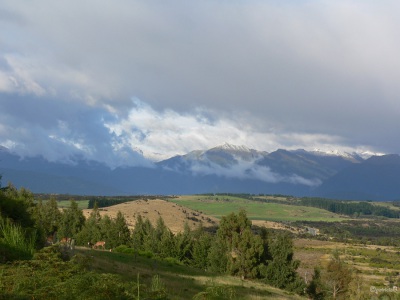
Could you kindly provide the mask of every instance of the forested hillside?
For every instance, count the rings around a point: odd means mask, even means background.
[[[50,259],[47,264],[61,264],[63,259],[66,270],[70,269],[68,280],[76,285],[77,278],[89,280],[99,280],[110,288],[116,278],[110,277],[110,281],[106,283],[107,276],[94,274],[87,270],[79,263],[75,268],[73,262],[80,258],[70,257],[67,250],[80,246],[96,245],[100,249],[107,249],[135,255],[182,264],[210,272],[235,276],[247,280],[261,279],[264,283],[302,294],[306,285],[297,274],[296,269],[299,263],[293,260],[293,250],[291,238],[287,234],[275,233],[265,231],[255,232],[251,229],[251,223],[244,211],[224,217],[216,233],[203,231],[202,227],[192,232],[188,227],[181,233],[174,235],[165,225],[161,216],[155,225],[139,217],[132,233],[128,228],[126,221],[120,212],[115,219],[100,215],[96,205],[89,218],[85,219],[75,201],[71,200],[70,207],[61,211],[57,208],[57,201],[53,198],[45,202],[35,202],[32,193],[24,189],[16,190],[12,185],[1,191],[1,225],[0,238],[2,263],[13,261],[17,269],[32,268],[34,264],[42,265],[41,259]],[[43,278],[35,278],[38,289],[25,282],[26,288],[17,287],[7,278],[16,278],[11,270],[4,264],[3,275],[2,293],[8,297],[36,297],[50,300],[54,295],[51,288],[46,296],[43,291],[46,283],[50,284],[49,274],[42,273]],[[117,298],[138,299],[134,297],[121,297],[125,288],[119,284],[120,291],[113,291]],[[65,245],[60,248],[46,248],[54,244]],[[79,288],[75,286],[71,293],[77,293]],[[14,232],[14,239],[10,239],[10,231]],[[60,300],[67,295],[60,293]],[[165,298],[153,298],[156,299],[169,299],[165,294]],[[28,262],[19,262],[22,258]]]

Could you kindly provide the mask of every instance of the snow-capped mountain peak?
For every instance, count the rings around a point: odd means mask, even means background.
[[[384,153],[375,152],[369,151],[364,151],[357,154],[364,159],[367,159],[373,156],[382,156],[386,154]]]
[[[364,160],[369,158],[373,156],[381,156],[386,154],[382,153],[381,153],[369,151],[361,151],[363,152],[354,151],[350,153],[345,151],[342,151],[337,149],[329,150],[325,150],[317,148],[309,152],[315,154],[313,155],[326,156],[335,156],[342,157],[346,159],[354,159],[361,158]]]
[[[345,159],[354,160],[360,160],[358,159],[362,156],[361,155],[355,152],[350,153],[345,151],[337,150],[339,149],[326,150],[318,149],[318,148],[311,151],[310,152],[315,155],[322,156],[332,156],[341,157]]]
[[[223,150],[227,151],[242,152],[251,152],[251,149],[246,146],[242,145],[233,145],[225,142],[225,143],[221,145],[214,148],[215,149]]]

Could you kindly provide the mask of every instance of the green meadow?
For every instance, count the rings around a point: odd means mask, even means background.
[[[61,208],[69,208],[70,206],[70,200],[60,200],[62,201],[57,201],[58,207]],[[80,200],[76,201],[77,204],[80,209],[86,209],[88,208],[88,204],[89,200]]]
[[[181,196],[179,198],[168,200],[175,203],[204,213],[211,216],[218,218],[233,212],[237,212],[243,209],[247,212],[249,219],[255,220],[278,221],[329,221],[331,222],[344,220],[348,218],[322,209],[311,207],[274,203],[266,203],[233,196],[218,195],[214,196],[206,195],[190,195],[186,196]]]

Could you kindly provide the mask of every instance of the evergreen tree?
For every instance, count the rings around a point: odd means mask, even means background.
[[[130,234],[131,234],[123,214],[119,211],[115,219],[111,219],[107,216],[103,216],[101,223],[101,228],[103,239],[107,241],[108,248],[114,248],[121,245],[130,245]]]
[[[175,238],[172,232],[167,228],[162,233],[159,244],[159,255],[164,258],[169,257],[176,257],[175,244]]]
[[[226,245],[222,247],[226,252],[224,256],[226,259],[226,271],[233,275],[238,275],[244,278],[254,278],[259,276],[258,267],[261,263],[261,259],[264,250],[263,243],[260,237],[254,234],[251,229],[251,221],[247,218],[245,210],[241,210],[238,214],[233,213],[221,219],[220,226],[217,232],[217,242],[221,247],[224,243]],[[213,263],[216,263],[214,256],[221,250],[212,248],[213,253],[210,258],[214,260]],[[221,264],[218,268],[222,268]]]
[[[193,243],[192,232],[187,222],[185,222],[183,232],[179,232],[176,236],[175,238],[176,256],[179,260],[179,261],[186,262],[190,262],[192,259],[192,251]]]
[[[140,214],[136,220],[135,227],[132,233],[132,244],[135,250],[149,251],[154,253],[154,238],[155,232],[154,234],[155,229],[151,223],[148,219],[143,220],[143,219]]]
[[[233,239],[231,247],[231,257],[228,261],[228,268],[232,275],[238,275],[244,278],[255,278],[259,277],[259,267],[264,249],[262,241],[260,237],[253,234],[253,233],[249,227],[240,232],[240,234],[236,233],[233,235]]]
[[[322,282],[321,275],[321,269],[317,267],[317,268],[314,269],[314,273],[312,279],[309,284],[306,290],[307,295],[312,299],[315,300],[321,300],[325,299],[325,292],[326,288],[324,286]]]
[[[135,225],[133,230],[132,233],[131,244],[134,249],[139,250],[144,250],[144,242],[146,233],[145,230],[143,218],[142,218],[140,214],[136,219]]]
[[[85,223],[85,218],[81,209],[79,209],[77,202],[71,198],[69,208],[63,210],[60,221],[58,233],[59,237],[76,237],[77,233],[81,231]]]
[[[304,286],[304,284],[298,275],[296,271],[298,267],[300,262],[297,260],[293,260],[293,242],[288,233],[280,233],[270,239],[268,245],[269,249],[269,253],[272,258],[268,263],[266,270],[266,274],[264,274],[267,281],[268,282],[273,285],[280,288],[288,288],[292,290],[297,289],[302,289]]]
[[[87,243],[91,243],[93,244],[97,242],[98,241],[102,240],[102,233],[100,224],[101,220],[102,219],[97,206],[96,203],[92,211],[86,221],[81,231],[77,236],[77,243],[83,245],[87,245]]]
[[[159,240],[157,238],[156,230],[149,220],[150,219],[145,219],[144,223],[145,233],[146,233],[144,243],[144,250],[147,251],[154,253],[154,254],[158,252],[158,244]]]
[[[19,224],[24,227],[33,227],[35,224],[32,214],[34,211],[35,207],[33,194],[24,188],[18,190],[10,183],[7,187],[0,190],[0,216],[6,219],[10,219],[14,222]]]
[[[58,207],[57,201],[54,197],[50,197],[50,199],[44,203],[40,200],[37,204],[35,209],[33,211],[35,216],[35,220],[37,225],[43,232],[46,237],[55,234],[58,230],[60,225],[61,219],[61,213]]]
[[[229,250],[226,242],[221,235],[217,235],[214,239],[214,240],[210,248],[210,250],[208,256],[208,268],[210,271],[223,274],[227,272],[228,262],[228,258]]]
[[[116,218],[113,223],[113,228],[112,226],[113,236],[117,237],[116,241],[116,244],[112,246],[115,247],[121,245],[129,245],[130,243],[131,237],[131,233],[126,221],[125,217],[123,215],[119,210],[116,217]]]
[[[191,258],[192,256],[191,264],[195,267],[205,270],[207,270],[208,266],[208,254],[210,250],[212,244],[213,238],[209,233],[205,232],[201,232],[195,239],[193,242],[193,244],[191,252]]]
[[[97,240],[106,241],[106,246],[107,248],[111,248],[115,247],[117,238],[114,234],[113,228],[114,224],[110,217],[108,215],[104,215],[101,219],[99,223],[100,231],[100,235],[101,237]]]
[[[227,216],[222,217],[220,222],[220,226],[217,232],[217,235],[227,241],[228,245],[232,244],[233,239],[234,235],[239,234],[247,228],[250,229],[252,224],[250,220],[247,217],[245,210],[240,210],[238,214],[232,213]]]

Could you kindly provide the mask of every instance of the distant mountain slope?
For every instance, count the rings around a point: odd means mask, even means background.
[[[314,191],[315,195],[340,199],[377,200],[400,200],[400,155],[395,155],[374,156],[361,163],[352,165],[342,170],[328,179]]]
[[[207,150],[196,150],[184,155],[179,155],[165,160],[158,163],[161,167],[177,171],[190,172],[195,167],[200,165],[209,167],[216,166],[224,168],[228,168],[243,162],[249,163],[253,163],[267,155],[269,153],[248,148],[245,146],[236,146],[224,143],[226,144]]]
[[[270,183],[287,182],[294,184],[300,184],[310,186],[317,186],[324,180],[335,174],[340,170],[352,164],[363,160],[359,158],[329,155],[325,156],[308,152],[304,150],[289,151],[281,149],[271,153],[250,149],[244,146],[236,146],[226,144],[204,151],[193,151],[185,155],[178,156],[159,162],[157,165],[165,169],[187,174],[202,175],[216,174],[217,175],[231,178],[254,179]]]
[[[330,198],[388,200],[400,198],[400,159],[398,155],[377,156],[365,160],[356,154],[298,150],[290,151],[282,149],[269,153],[252,149],[247,147],[225,144],[211,149],[194,151],[143,167],[120,167],[112,169],[102,163],[75,158],[72,162],[50,162],[40,157],[21,158],[4,148],[0,148],[0,174],[4,176],[1,184],[5,185],[10,181],[18,187],[23,186],[36,193],[62,193],[88,195],[170,194],[217,193],[223,192],[244,193],[283,194],[298,196],[321,196]]]
[[[314,178],[322,181],[337,173],[340,170],[354,163],[354,162],[340,156],[322,156],[311,153],[304,150],[287,151],[287,150],[280,149],[271,153],[258,163],[267,166],[268,166],[275,172],[281,174],[296,174],[303,177],[311,179]]]

